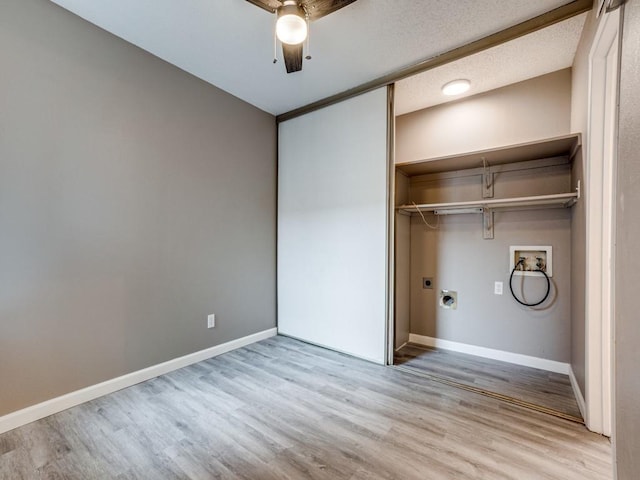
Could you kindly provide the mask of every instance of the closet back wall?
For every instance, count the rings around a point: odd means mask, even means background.
[[[396,162],[401,163],[482,150],[513,144],[523,143],[570,133],[571,95],[571,68],[558,71],[491,91],[397,117],[396,128]]]
[[[400,270],[404,262],[397,261],[399,277],[410,278],[411,292],[410,331],[414,334],[527,355],[565,363],[570,361],[570,210],[542,210],[495,213],[495,239],[482,239],[482,217],[477,214],[442,216],[437,230],[428,229],[417,215],[411,219],[410,272]],[[475,96],[397,117],[397,161],[402,162],[456,154],[569,134],[570,119],[571,78],[570,68]],[[509,293],[509,245],[529,245],[553,245],[554,253],[553,277],[555,300],[550,307],[540,312],[519,306]],[[532,170],[495,176],[495,194],[497,198],[553,193],[572,190],[570,166],[543,170]],[[419,177],[411,180],[410,200],[417,202],[459,201],[481,198],[480,176],[420,183]],[[458,290],[458,310],[445,310],[436,306],[439,289]],[[544,292],[538,279],[527,279],[526,293],[532,298]],[[434,290],[422,289],[422,277],[434,277]],[[495,280],[504,283],[504,295],[493,294]],[[397,250],[397,257],[408,254]],[[407,227],[396,223],[397,230]],[[435,217],[429,216],[430,223],[435,223]]]

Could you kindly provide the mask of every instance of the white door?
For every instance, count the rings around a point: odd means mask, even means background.
[[[387,88],[382,88],[284,122],[279,125],[278,192],[278,332],[283,334],[379,363],[385,363],[387,336],[387,281],[388,193]]]
[[[613,284],[613,255],[614,211],[617,131],[620,9],[606,14],[600,21],[590,54],[589,93],[590,97],[586,171],[587,181],[587,210],[586,321],[587,327],[586,350],[586,425],[590,430],[610,436],[612,420],[612,336],[613,308],[612,296]]]

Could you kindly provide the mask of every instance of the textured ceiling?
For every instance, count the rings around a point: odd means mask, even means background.
[[[395,113],[399,115],[483,92],[572,66],[577,47],[587,14],[585,13],[507,43],[411,77],[396,83],[395,96]],[[452,97],[442,95],[441,88],[446,82],[463,77],[471,81],[471,89],[464,94]]]
[[[270,113],[279,114],[359,85],[416,62],[470,42],[570,2],[565,0],[360,0],[311,24],[311,61],[305,61],[302,72],[286,75],[282,61],[272,65],[274,16],[243,0],[51,0],[83,18],[212,84]]]

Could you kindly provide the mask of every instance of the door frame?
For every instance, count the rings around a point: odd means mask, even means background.
[[[386,345],[385,357],[387,365],[394,365],[395,339],[395,101],[395,83],[387,85],[387,154],[388,158],[387,191],[388,212],[387,217],[387,243],[388,247],[387,254],[387,312]]]
[[[620,31],[620,8],[603,15],[598,25],[589,55],[589,93],[586,164],[585,173],[587,186],[586,207],[586,287],[585,305],[586,339],[585,419],[588,429],[611,437],[612,417],[613,364],[612,360],[614,308],[613,298],[614,278],[613,272],[615,217],[615,177],[616,167],[618,80]]]

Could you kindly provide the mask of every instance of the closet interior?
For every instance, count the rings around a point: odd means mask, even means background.
[[[403,107],[397,112],[395,129],[394,318],[394,365],[430,379],[499,398],[505,401],[581,422],[582,416],[571,380],[572,347],[584,340],[574,326],[577,310],[572,311],[573,282],[576,266],[571,253],[585,241],[573,213],[582,200],[582,157],[581,134],[571,130],[571,68],[567,68],[448,102],[411,110],[403,99],[402,83],[396,85],[396,95]]]

